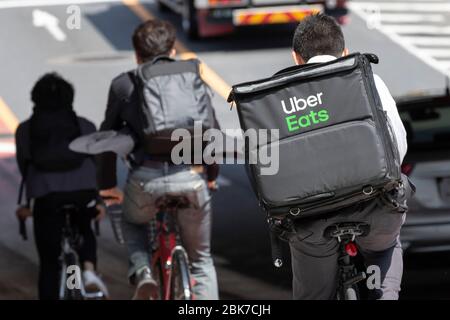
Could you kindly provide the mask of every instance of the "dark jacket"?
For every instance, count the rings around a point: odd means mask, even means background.
[[[31,162],[30,120],[26,120],[20,124],[15,133],[16,145],[16,157],[19,169],[22,176],[26,175],[26,193],[28,199],[42,197],[54,192],[67,192],[85,190],[97,190],[97,184],[95,177],[96,173],[96,168],[94,159],[90,157],[86,158],[80,167],[73,170],[62,172],[42,172],[35,168]],[[92,133],[96,131],[95,125],[91,122],[81,117],[77,117],[79,122],[82,135]]]
[[[142,147],[140,147],[138,138],[141,134],[142,130],[142,123],[139,117],[140,113],[137,108],[140,108],[139,94],[135,87],[134,70],[126,73],[122,73],[113,80],[110,86],[108,101],[104,120],[100,127],[100,130],[114,130],[118,131],[126,128],[137,140],[136,146],[132,154],[132,166],[140,166],[147,156]],[[117,157],[115,153],[109,152],[101,154],[97,157],[98,173],[98,183],[100,190],[109,189],[117,185],[116,168],[116,161]],[[216,179],[218,175],[218,164],[207,166],[207,172],[208,180],[212,181]],[[218,122],[214,114],[215,123],[215,127],[219,128]],[[170,161],[170,155],[165,160]],[[158,62],[161,63],[171,63],[169,62]]]

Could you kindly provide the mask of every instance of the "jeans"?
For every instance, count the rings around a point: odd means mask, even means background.
[[[149,223],[153,222],[158,209],[155,202],[159,197],[167,193],[182,194],[188,197],[193,206],[177,211],[177,225],[179,226],[181,241],[188,255],[191,274],[195,281],[193,292],[197,299],[208,299],[213,300],[218,299],[218,289],[216,273],[210,250],[211,228],[211,199],[205,181],[198,173],[191,171],[190,166],[171,166],[166,163],[162,162],[151,167],[139,167],[130,172],[125,190],[123,227],[124,237],[127,245],[129,258],[129,277],[132,278],[136,271],[144,267],[150,267],[152,245],[152,238],[149,232]]]
[[[72,192],[64,192],[54,193],[35,199],[33,211],[33,216],[35,240],[40,262],[38,290],[40,300],[57,300],[59,297],[59,288],[60,266],[59,259],[61,252],[61,246],[62,230],[65,220],[65,216],[58,211],[63,205],[70,204],[74,204],[82,210],[76,216],[72,217],[73,227],[77,227],[81,237],[81,243],[77,250],[81,265],[86,261],[96,264],[97,257],[96,252],[97,245],[95,236],[91,226],[91,221],[96,214],[96,210],[95,206],[87,208],[89,203],[96,199],[96,191],[76,191]]]
[[[400,230],[405,220],[406,214],[387,207],[377,199],[368,202],[360,204],[343,210],[338,213],[321,219],[298,222],[296,227],[297,233],[289,241],[291,252],[293,276],[293,298],[300,300],[327,300],[335,298],[338,278],[338,266],[339,246],[336,239],[326,239],[323,235],[324,231],[329,225],[340,222],[364,222],[370,224],[370,231],[368,235],[356,239],[356,243],[367,267],[374,264],[380,268],[381,288],[369,290],[369,299],[398,300],[403,270],[402,248],[399,239]],[[406,177],[404,176],[405,193],[397,200],[402,203],[411,196],[413,192]]]

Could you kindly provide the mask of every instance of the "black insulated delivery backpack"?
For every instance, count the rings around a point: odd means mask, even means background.
[[[136,73],[138,89],[140,94],[140,108],[142,124],[142,142],[147,155],[170,155],[172,148],[179,141],[171,141],[171,136],[174,130],[180,128],[188,130],[191,134],[189,138],[202,140],[202,136],[194,136],[194,122],[201,122],[202,131],[214,127],[214,115],[211,100],[210,90],[200,76],[200,61],[196,59],[178,61],[165,56],[159,56],[152,61],[139,66]]]
[[[235,102],[242,129],[279,129],[279,137],[265,144],[259,141],[254,148],[262,150],[275,146],[279,148],[279,168],[277,173],[272,175],[262,175],[260,170],[263,166],[259,161],[254,164],[247,163],[247,171],[261,205],[272,217],[286,217],[297,218],[314,216],[349,206],[375,197],[381,193],[392,189],[401,183],[400,159],[394,134],[382,105],[375,85],[370,63],[378,63],[376,55],[355,53],[326,63],[310,64],[288,68],[267,79],[234,85],[228,102]],[[246,154],[255,152],[246,143]]]

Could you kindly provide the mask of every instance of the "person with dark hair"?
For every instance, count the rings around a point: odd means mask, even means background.
[[[175,59],[175,29],[169,22],[158,20],[150,20],[138,26],[132,37],[138,68],[121,74],[111,82],[105,118],[100,128],[103,132],[110,130],[131,132],[135,140],[135,148],[128,157],[131,167],[124,193],[117,187],[116,172],[116,153],[103,153],[98,157],[100,194],[107,199],[106,204],[123,204],[123,230],[128,249],[129,263],[129,279],[136,287],[133,299],[149,299],[155,294],[157,287],[150,264],[151,242],[148,233],[148,223],[154,219],[155,195],[182,189],[187,194],[195,194],[195,200],[190,207],[178,210],[177,221],[180,230],[181,240],[188,254],[191,272],[195,282],[193,290],[196,299],[218,299],[218,292],[216,274],[210,250],[211,222],[211,207],[209,190],[215,190],[218,173],[218,165],[177,165],[172,162],[170,151],[164,152],[154,145],[149,148],[147,143],[153,139],[145,128],[144,118],[151,122],[156,121],[151,116],[147,116],[152,108],[163,108],[157,120],[164,121],[166,107],[172,106],[168,101],[166,105],[155,105],[167,99],[179,101],[175,106],[181,110],[192,110],[198,107],[188,104],[193,101],[198,104],[211,101],[205,86],[198,74],[198,61],[186,61],[185,65]],[[148,83],[142,84],[143,79],[137,70],[148,70],[150,79]],[[171,109],[167,112],[176,117],[179,113]],[[196,90],[203,90],[197,97],[193,96]],[[144,94],[144,86],[152,89]],[[189,96],[187,100],[180,99],[184,94]],[[219,127],[213,113],[215,127]],[[191,71],[182,73],[187,67]],[[150,106],[146,99],[152,99]],[[188,114],[191,119],[195,114]]]
[[[40,262],[38,289],[39,299],[59,299],[59,276],[60,268],[59,259],[61,248],[62,230],[65,218],[59,210],[65,205],[70,204],[76,205],[79,211],[73,222],[79,230],[82,239],[78,254],[83,268],[83,281],[87,291],[102,291],[107,295],[107,288],[95,272],[97,259],[96,250],[96,239],[91,227],[92,218],[101,219],[104,215],[105,209],[99,204],[96,180],[96,168],[94,159],[69,150],[69,143],[80,135],[96,132],[95,124],[85,119],[77,116],[73,109],[74,90],[73,86],[56,73],[49,73],[40,78],[32,89],[31,98],[34,105],[32,117],[21,123],[16,130],[16,154],[18,166],[25,185],[27,204],[18,207],[17,214],[19,219],[24,220],[33,215],[35,240]]]
[[[338,222],[349,221],[367,222],[370,226],[370,233],[365,237],[358,239],[358,245],[367,266],[373,265],[379,267],[381,283],[373,290],[369,290],[369,297],[376,299],[398,299],[403,269],[401,244],[399,240],[400,230],[405,218],[405,213],[395,212],[379,203],[377,199],[341,210],[322,219],[303,221],[296,226],[297,233],[289,242],[291,250],[293,277],[293,295],[295,299],[334,299],[336,296],[339,247],[335,239],[325,239],[324,232],[326,227]],[[292,54],[294,60],[297,65],[328,62],[348,54],[342,30],[333,18],[323,14],[317,14],[304,19],[298,26],[294,34]],[[375,84],[390,125],[393,130],[392,138],[397,146],[401,161],[405,156],[407,150],[406,133],[399,115],[395,102],[386,86],[379,76],[374,75]],[[412,194],[412,190],[406,177],[403,178],[406,191],[397,202],[402,203]]]
[[[293,50],[299,59],[299,64],[303,64],[307,62],[313,57],[323,55],[330,55],[336,57],[341,57],[345,50],[345,43],[344,36],[340,27],[333,18],[323,14],[320,14],[311,16],[304,20],[297,26],[293,39]]]
[[[158,56],[164,55],[169,56],[174,56],[175,52],[174,47],[176,39],[176,31],[172,24],[166,21],[150,20],[140,25],[135,31],[132,37],[132,41],[136,56],[137,62],[138,64],[151,61],[153,59]]]

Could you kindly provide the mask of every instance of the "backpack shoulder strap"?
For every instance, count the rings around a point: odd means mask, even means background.
[[[176,60],[166,57],[161,57],[156,61],[165,60],[170,61],[166,63],[156,63],[150,62],[139,65],[136,71],[136,78],[141,82],[145,82],[155,77],[162,76],[168,76],[172,75],[186,73],[190,73],[188,72],[199,74],[200,72],[200,62],[198,59],[180,60]]]
[[[171,62],[177,61],[176,60],[166,55],[159,55],[152,59],[153,60],[149,63],[151,64],[155,64],[160,61],[165,60]]]

